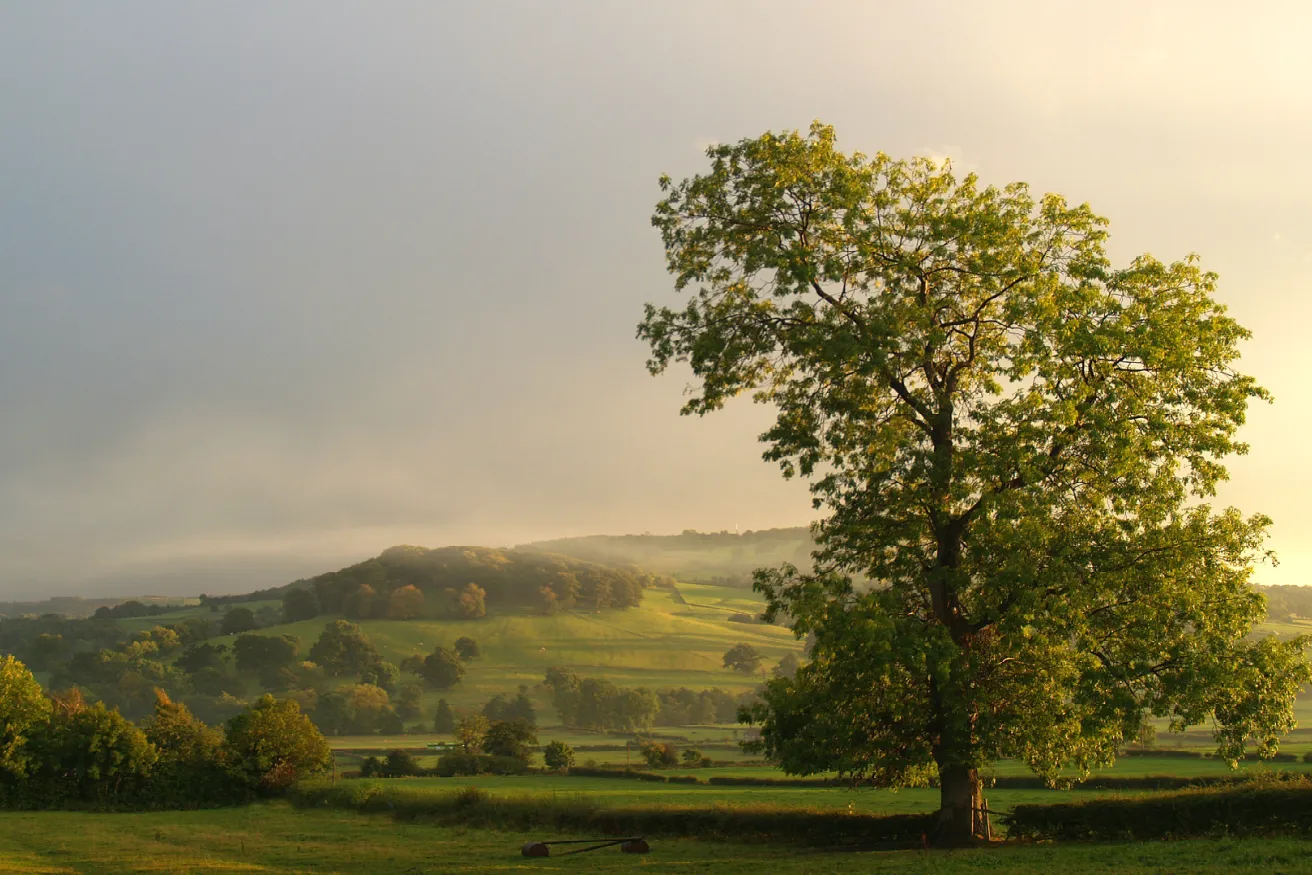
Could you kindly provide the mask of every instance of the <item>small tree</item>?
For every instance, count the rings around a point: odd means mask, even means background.
[[[489,755],[517,758],[527,763],[538,743],[536,728],[522,720],[492,721],[488,726],[482,742],[482,750]]]
[[[266,694],[247,710],[232,718],[227,725],[224,747],[228,763],[234,774],[250,789],[263,795],[279,794],[301,777],[330,770],[333,761],[331,751],[325,738],[293,700],[278,701]]]
[[[456,728],[456,718],[448,702],[444,699],[439,699],[434,713],[433,730],[436,734],[449,734],[454,732]]]
[[[407,777],[422,774],[423,770],[412,754],[403,750],[393,750],[387,756],[382,768],[387,777]]]
[[[419,684],[408,683],[401,686],[397,695],[395,709],[399,717],[404,720],[414,720],[421,715],[422,688]]]
[[[549,616],[555,614],[558,609],[558,597],[555,591],[549,586],[544,585],[539,588],[539,609],[541,614]]]
[[[745,643],[739,643],[724,654],[723,665],[745,675],[753,675],[759,670],[763,661],[763,656],[752,645]]]
[[[468,583],[457,598],[457,609],[460,616],[466,619],[477,619],[486,615],[486,591],[475,583]]]
[[[408,620],[423,616],[424,602],[424,595],[415,585],[406,585],[393,590],[388,599],[388,606],[387,615],[389,619],[398,620]]]
[[[367,619],[373,617],[378,603],[378,596],[376,590],[368,584],[361,584],[347,595],[343,604],[343,612],[349,619]]]
[[[463,677],[465,669],[455,651],[441,647],[437,647],[432,654],[425,658],[419,672],[420,676],[430,688],[438,690],[447,689],[455,685]]]
[[[462,636],[455,641],[454,645],[454,649],[458,655],[462,660],[471,660],[480,656],[480,649],[476,640],[467,636]]]
[[[575,765],[575,753],[569,745],[561,741],[553,741],[545,747],[543,754],[545,766],[550,770],[559,772],[568,770]]]
[[[379,655],[367,635],[355,624],[342,620],[336,620],[325,625],[324,630],[309,652],[310,659],[319,665],[331,676],[358,675],[366,669],[380,661]]]
[[[255,615],[250,609],[243,607],[235,607],[224,614],[220,626],[220,634],[225,635],[239,634],[256,630],[258,625]]]
[[[489,727],[489,721],[481,715],[470,715],[461,719],[456,727],[455,735],[465,754],[476,754],[482,751],[483,742]]]

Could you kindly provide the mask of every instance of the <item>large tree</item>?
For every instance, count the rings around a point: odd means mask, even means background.
[[[666,177],[655,215],[676,287],[690,293],[683,309],[648,307],[638,335],[650,343],[652,373],[686,361],[696,381],[684,413],[707,414],[743,391],[776,408],[777,419],[761,438],[785,475],[808,477],[817,511],[815,569],[758,571],[770,618],[787,616],[799,636],[814,634],[812,659],[793,676],[771,680],[759,711],[764,748],[794,774],[832,769],[878,785],[941,782],[940,839],[957,842],[988,832],[978,769],[1003,757],[1017,757],[1052,781],[1065,768],[1084,775],[1165,717],[1173,727],[1210,723],[1221,754],[1233,760],[1250,740],[1267,754],[1292,723],[1292,699],[1308,677],[1302,643],[1248,637],[1264,608],[1248,581],[1270,520],[1209,507],[1227,456],[1247,449],[1235,438],[1249,402],[1267,394],[1234,366],[1247,333],[1213,298],[1216,277],[1190,258],[1167,264],[1145,255],[1118,269],[1105,257],[1106,220],[1053,194],[1035,201],[1023,184],[987,188],[937,162],[840,153],[831,128],[817,124],[807,133],[771,134],[709,149],[710,172],[676,183]]]

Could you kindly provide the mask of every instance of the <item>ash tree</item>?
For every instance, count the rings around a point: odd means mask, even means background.
[[[1300,641],[1248,637],[1265,608],[1248,583],[1270,520],[1207,504],[1225,475],[1224,458],[1247,449],[1236,437],[1249,402],[1268,395],[1235,367],[1246,332],[1213,298],[1216,277],[1190,258],[1167,264],[1146,255],[1115,268],[1105,254],[1106,220],[1053,194],[1035,200],[1022,183],[990,188],[927,159],[905,160],[838,152],[832,129],[815,123],[809,133],[771,134],[709,149],[710,171],[677,183],[665,176],[655,216],[676,288],[689,294],[682,309],[648,306],[637,335],[650,344],[652,373],[686,362],[695,378],[686,414],[707,414],[744,391],[775,408],[778,417],[761,438],[786,477],[808,477],[817,511],[815,569],[758,570],[755,586],[768,600],[767,618],[788,617],[797,636],[814,636],[812,656],[793,676],[772,679],[756,712],[766,752],[794,774],[838,770],[855,781],[884,785],[940,783],[939,841],[957,842],[988,834],[979,770],[1000,758],[1019,758],[1051,782],[1066,768],[1082,776],[1150,729],[1150,718],[1168,718],[1173,729],[1210,724],[1221,755],[1233,761],[1249,742],[1268,755],[1292,721],[1293,698],[1309,677]]]

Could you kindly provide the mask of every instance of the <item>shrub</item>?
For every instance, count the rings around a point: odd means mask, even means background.
[[[423,770],[413,755],[406,751],[397,749],[389,753],[383,766],[384,775],[388,777],[403,777],[416,776],[422,774]]]
[[[678,764],[678,755],[676,749],[672,744],[656,742],[644,742],[641,747],[641,753],[648,766],[654,769],[672,767]]]
[[[440,777],[468,776],[481,775],[518,775],[528,772],[528,765],[525,760],[515,757],[498,756],[455,751],[444,754],[431,772]]]
[[[553,741],[545,747],[543,753],[545,766],[551,771],[569,771],[574,766],[575,756],[573,749],[566,743],[559,741]]]

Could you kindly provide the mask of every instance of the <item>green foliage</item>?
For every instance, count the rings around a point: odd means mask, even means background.
[[[292,623],[312,619],[320,614],[318,599],[312,589],[298,588],[290,588],[282,598],[282,618],[284,623]]]
[[[239,634],[252,631],[258,628],[258,623],[253,612],[249,609],[244,607],[237,607],[231,609],[224,614],[220,624],[220,634],[225,635]]]
[[[71,803],[114,804],[139,804],[146,791],[158,753],[144,733],[116,711],[99,702],[87,707],[79,698],[71,701],[71,707],[56,707],[40,733],[33,739],[34,767],[27,792],[30,798],[39,799],[43,806],[57,807]]]
[[[388,599],[388,618],[396,620],[407,620],[417,618],[423,615],[425,600],[423,593],[420,589],[412,584],[407,584],[392,591]]]
[[[51,707],[40,686],[26,667],[11,655],[0,658],[0,785],[22,780],[28,772],[31,758],[30,742],[34,732],[40,732],[50,718]]]
[[[300,640],[290,635],[273,636],[249,634],[244,634],[237,637],[233,643],[232,650],[238,670],[259,676],[267,686],[273,686],[278,682],[277,673],[295,663]]]
[[[748,643],[738,643],[724,654],[722,663],[725,667],[746,675],[755,675],[760,668],[764,658],[757,649]]]
[[[527,694],[527,687],[521,686],[520,690],[513,700],[508,700],[504,694],[496,694],[482,709],[483,716],[493,721],[504,720],[521,720],[530,725],[536,725],[536,713],[532,703]]]
[[[657,769],[670,768],[678,765],[679,761],[678,751],[673,744],[649,741],[641,745],[641,754],[644,760],[650,768]]]
[[[460,719],[456,726],[455,731],[456,738],[465,754],[476,754],[482,752],[484,739],[489,728],[489,721],[481,715],[469,715]]]
[[[467,619],[477,619],[486,615],[486,590],[474,583],[468,583],[460,592],[456,599],[456,608],[458,616]]]
[[[413,720],[421,716],[422,687],[418,684],[408,683],[400,687],[396,700],[395,709],[398,716],[403,720]]]
[[[379,661],[365,669],[361,674],[361,683],[370,684],[380,687],[389,693],[395,692],[400,675],[400,671],[394,664],[384,661]]]
[[[455,651],[438,646],[418,667],[418,674],[430,689],[441,690],[454,686],[464,675],[465,669]]]
[[[300,778],[329,770],[332,766],[332,754],[327,742],[317,728],[292,700],[277,700],[266,694],[245,711],[229,721],[224,744],[225,756],[232,771],[251,791],[264,795],[275,795],[283,792]]]
[[[149,797],[154,806],[193,807],[242,801],[245,795],[245,789],[233,781],[224,761],[222,733],[207,726],[195,717],[186,706],[172,701],[161,691],[157,691],[157,702],[154,714],[143,723],[141,727],[146,738],[155,748],[158,756],[150,784]]]
[[[421,775],[423,770],[412,754],[403,750],[394,750],[389,752],[382,766],[382,775],[388,777],[407,777]]]
[[[416,547],[392,547],[374,559],[314,578],[310,584],[324,613],[344,613],[355,618],[407,619],[425,615],[470,619],[484,616],[490,607],[541,606],[544,586],[571,606],[581,601],[591,607],[603,600],[616,609],[638,605],[646,578],[633,572],[536,551],[453,547],[432,550]]]
[[[478,644],[476,640],[467,636],[461,636],[454,642],[454,649],[458,655],[463,660],[470,660],[479,657],[480,651]]]
[[[547,769],[558,772],[569,771],[575,764],[575,754],[573,748],[565,742],[556,740],[549,743],[544,749],[543,753],[544,763]]]
[[[383,688],[370,684],[362,683],[353,685],[347,685],[320,697],[313,714],[313,721],[320,730],[329,735],[357,735],[400,732],[403,727],[400,716],[391,707],[389,695]]]
[[[310,659],[321,667],[331,676],[357,675],[379,662],[380,658],[374,646],[358,625],[342,620],[336,620],[325,625],[323,631],[309,652]]]
[[[1085,775],[1160,716],[1180,727],[1213,722],[1219,751],[1234,758],[1248,736],[1268,750],[1291,725],[1293,695],[1310,677],[1301,639],[1284,643],[1247,637],[1265,609],[1247,583],[1270,520],[1206,505],[1225,473],[1224,457],[1247,449],[1235,436],[1250,400],[1269,396],[1234,366],[1247,333],[1213,300],[1216,279],[1193,258],[1167,265],[1145,255],[1116,270],[1105,256],[1105,220],[1052,194],[1036,202],[1023,184],[987,189],[935,162],[840,153],[832,129],[816,123],[808,134],[772,134],[710,149],[711,171],[677,183],[665,177],[655,217],[678,290],[692,290],[682,311],[649,306],[638,335],[650,344],[652,372],[687,361],[697,381],[684,412],[706,414],[744,391],[778,410],[764,453],[788,476],[807,476],[821,519],[813,573],[788,566],[756,574],[770,620],[787,615],[798,635],[816,634],[811,660],[792,677],[770,680],[758,718],[766,751],[794,772],[838,771],[887,785],[941,777],[944,835],[958,841],[980,832],[980,765],[1015,756],[1052,781],[1066,768]]]
[[[526,765],[538,743],[536,727],[527,721],[520,719],[490,721],[481,743],[483,751],[492,756],[522,759]]]
[[[553,705],[563,722],[568,726],[585,729],[610,729],[633,730],[651,727],[661,709],[661,700],[655,693],[644,688],[629,689],[619,687],[606,679],[588,678],[580,679],[572,670],[564,667],[551,667],[546,673],[544,684],[551,692]]]
[[[177,658],[174,663],[177,668],[189,674],[195,674],[208,669],[222,671],[226,663],[226,656],[229,650],[228,646],[224,644],[213,645],[205,642],[189,645]]]
[[[444,699],[439,699],[435,709],[433,725],[433,731],[438,734],[449,734],[454,732],[456,728],[456,718],[448,702]]]

